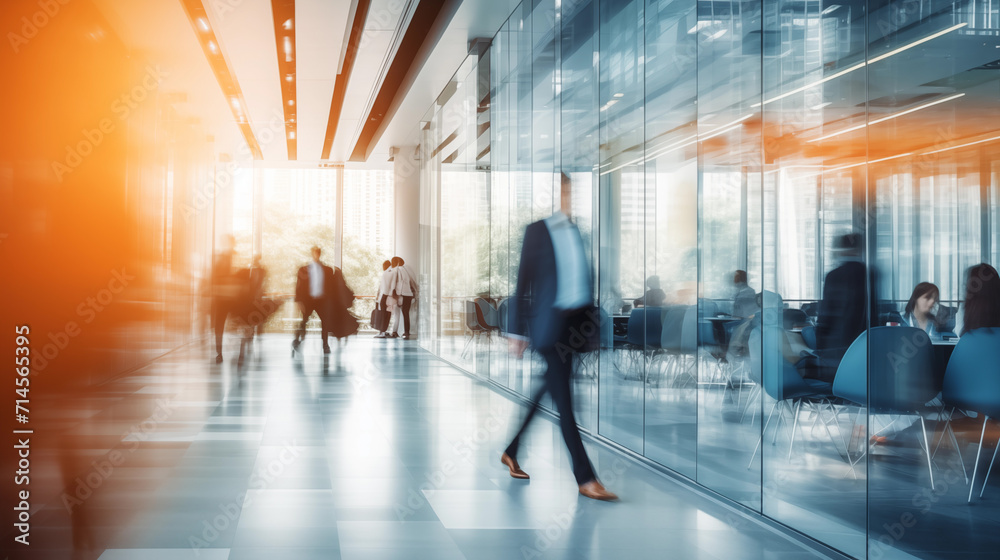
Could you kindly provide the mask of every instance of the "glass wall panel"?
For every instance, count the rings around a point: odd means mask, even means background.
[[[756,510],[760,507],[759,414],[761,391],[757,348],[749,348],[759,340],[750,334],[754,325],[747,318],[756,314],[756,293],[761,279],[761,264],[756,255],[751,260],[749,239],[758,237],[761,231],[748,229],[750,218],[758,212],[761,174],[759,105],[761,97],[760,59],[761,23],[759,2],[699,2],[696,22],[689,30],[697,37],[697,126],[699,158],[698,293],[688,293],[679,303],[689,306],[681,320],[681,345],[697,343],[698,422],[697,481]],[[724,339],[727,327],[734,335],[733,360],[722,367],[718,342]]]
[[[498,324],[501,334],[506,334],[509,300],[515,285],[512,275],[509,222],[511,218],[510,154],[513,144],[510,123],[511,113],[509,75],[510,61],[509,24],[505,24],[493,39],[490,52],[490,134],[490,291],[498,302]],[[491,348],[490,378],[501,385],[508,386],[511,363],[505,342],[501,340]]]
[[[640,0],[600,1],[599,60],[600,164],[598,209],[600,222],[599,261],[599,295],[602,308],[610,317],[630,315],[634,300],[643,296],[645,281],[645,190],[643,157],[644,151],[644,33],[644,3]],[[652,360],[654,348],[646,343],[655,342],[649,323],[655,321],[654,314],[636,314],[625,319],[630,324],[626,344],[620,351],[613,348],[602,348],[600,362],[599,419],[599,434],[637,452],[642,452],[647,361]]]
[[[763,29],[763,89],[762,108],[764,163],[763,188],[764,288],[762,324],[765,424],[761,448],[763,513],[851,554],[864,553],[865,477],[866,454],[856,444],[865,437],[865,419],[857,413],[864,404],[864,341],[852,349],[860,359],[853,370],[863,396],[852,395],[837,387],[844,397],[837,399],[831,383],[848,348],[867,326],[865,154],[865,3],[829,5],[819,3],[779,2],[765,6]]]
[[[698,413],[697,362],[693,345],[684,351],[683,310],[691,307],[697,284],[697,106],[691,101],[697,97],[697,38],[687,31],[697,25],[695,2],[687,0],[646,1],[645,26],[645,209],[646,276],[642,303],[649,321],[660,321],[660,339],[648,341],[647,351],[652,352],[647,375],[644,432],[646,456],[692,478],[696,476]],[[710,359],[711,367],[726,367],[721,347]]]
[[[498,335],[506,328],[503,302],[515,288],[524,228],[557,208],[561,186],[569,187],[572,213],[592,257],[597,300],[605,316],[599,352],[581,357],[574,382],[576,414],[582,427],[854,558],[964,558],[989,556],[1000,544],[1000,512],[989,499],[1000,490],[995,475],[983,490],[996,436],[996,422],[956,397],[945,380],[961,375],[974,393],[984,377],[948,363],[967,339],[965,329],[1000,324],[1000,313],[977,314],[976,297],[999,298],[978,274],[967,288],[969,267],[1000,258],[1000,65],[1000,5],[997,0],[887,1],[539,0],[518,5],[493,39],[488,60],[489,116],[476,96],[449,118],[447,109],[463,98],[458,85],[472,70],[468,61],[422,122],[421,244],[426,289],[422,293],[423,345],[491,381],[527,396],[543,370],[538,358],[511,359],[499,337],[476,338],[453,306],[479,294],[496,305]],[[973,297],[972,323],[966,323],[966,295]],[[488,164],[480,139],[489,126]]]
[[[875,246],[879,278],[879,317],[869,332],[869,361],[868,551],[870,558],[975,557],[993,554],[1000,542],[995,530],[1000,508],[989,496],[998,492],[995,480],[989,484],[981,501],[982,478],[971,487],[983,425],[982,411],[956,405],[956,391],[948,390],[946,376],[961,376],[961,367],[945,369],[949,357],[963,347],[965,336],[962,325],[967,270],[980,262],[997,263],[986,222],[996,209],[990,195],[997,152],[998,120],[982,117],[996,113],[1000,78],[993,69],[999,48],[997,2],[920,3],[920,11],[895,1],[872,7],[868,29],[868,105],[869,185],[875,208],[869,216],[869,231],[878,231]],[[984,290],[974,279],[968,286],[973,293]],[[991,422],[986,423],[986,442],[990,441]],[[979,473],[990,463],[980,458]],[[966,379],[976,387],[978,374]],[[963,334],[956,349],[953,335]],[[883,326],[900,322],[904,327]],[[897,359],[903,349],[913,349]]]
[[[556,89],[559,94],[560,116],[560,150],[557,154],[561,161],[560,182],[567,182],[571,191],[572,216],[580,231],[591,262],[593,284],[597,285],[596,221],[594,216],[599,140],[598,85],[596,77],[597,2],[593,0],[563,0],[559,15],[562,22],[559,57],[561,64]],[[582,356],[578,365],[574,386],[575,412],[580,424],[593,432],[597,432],[599,353]],[[607,330],[601,345],[612,349],[611,330]]]

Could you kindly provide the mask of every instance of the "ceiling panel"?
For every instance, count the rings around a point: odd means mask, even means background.
[[[246,111],[265,160],[287,160],[287,150],[274,28],[270,0],[243,0],[240,4],[234,7],[218,2],[206,3],[213,27],[243,93],[247,106]]]
[[[297,129],[298,159],[304,161],[312,161],[320,159],[324,142],[332,97],[351,6],[351,0],[296,0],[296,47],[297,57],[296,66],[298,117]]]
[[[145,2],[126,2],[119,0],[95,0],[95,3],[121,40],[142,58],[165,70],[163,82],[157,88],[163,93],[183,93],[173,105],[179,114],[198,118],[215,137],[216,148],[221,152],[236,153],[243,144],[242,134],[234,121],[226,99],[219,87],[181,4],[175,0],[165,0]]]
[[[359,119],[367,114],[375,86],[383,67],[389,46],[393,38],[394,31],[365,30],[365,47],[359,53],[345,95],[342,115],[330,156],[332,160],[345,161],[349,156],[359,132]]]

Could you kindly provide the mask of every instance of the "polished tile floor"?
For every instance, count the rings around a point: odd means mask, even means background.
[[[539,416],[523,445],[522,465],[532,476],[530,482],[512,480],[497,459],[524,408],[418,347],[416,342],[356,338],[324,359],[315,336],[307,341],[299,358],[290,357],[288,336],[269,335],[259,339],[254,352],[239,369],[229,349],[223,365],[210,364],[208,348],[190,346],[49,413],[50,426],[61,426],[62,450],[43,458],[39,486],[66,489],[47,496],[46,506],[34,514],[32,558],[176,559],[496,559],[563,558],[795,559],[816,557],[814,552],[602,446],[586,443],[600,479],[623,499],[617,504],[579,498],[559,431],[553,422]]]

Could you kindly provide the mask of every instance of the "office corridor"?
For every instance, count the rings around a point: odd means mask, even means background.
[[[815,553],[602,446],[587,444],[600,479],[623,499],[615,504],[579,498],[560,435],[550,420],[540,416],[524,442],[522,464],[532,477],[530,482],[512,480],[497,459],[521,406],[409,342],[357,339],[324,360],[316,337],[306,341],[301,359],[289,357],[287,336],[271,335],[262,338],[240,374],[229,350],[222,366],[209,365],[208,350],[190,345],[46,415],[49,433],[60,431],[77,444],[75,461],[39,459],[40,465],[74,465],[75,475],[40,466],[38,488],[66,488],[66,494],[45,496],[46,506],[34,516],[33,552],[48,558],[99,558],[103,560],[248,559],[434,559],[613,558],[762,559],[815,557]],[[75,554],[45,544],[81,542]]]

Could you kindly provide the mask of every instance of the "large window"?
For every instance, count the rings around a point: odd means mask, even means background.
[[[286,166],[274,167],[258,165],[235,170],[232,188],[225,191],[224,196],[231,196],[232,215],[222,217],[230,223],[221,224],[221,231],[232,231],[236,240],[236,266],[249,266],[253,255],[259,255],[267,273],[264,290],[271,297],[287,300],[294,296],[297,269],[309,261],[311,247],[320,246],[323,262],[342,269],[346,280],[357,296],[353,311],[360,317],[368,316],[378,288],[377,279],[382,270],[382,262],[394,256],[394,204],[393,175],[391,169]],[[271,330],[288,330],[295,327],[296,311],[292,305],[285,305],[272,318],[267,328]]]

